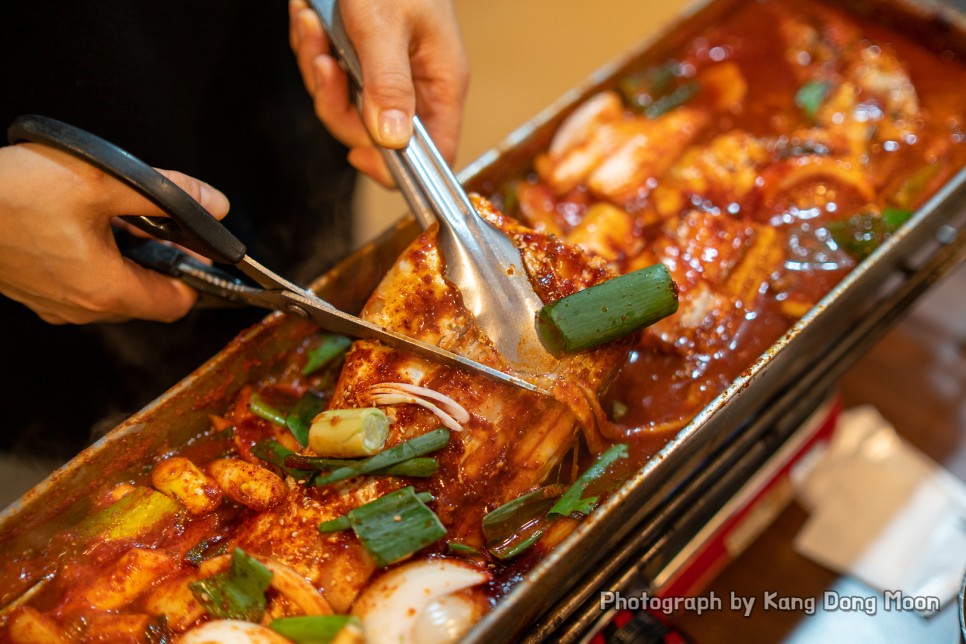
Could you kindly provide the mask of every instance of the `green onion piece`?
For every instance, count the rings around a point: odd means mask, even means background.
[[[319,533],[330,533],[348,529],[352,526],[350,525],[348,514],[322,523],[318,527]],[[424,503],[429,503],[435,499],[430,492],[421,492],[416,494],[417,499]]]
[[[917,206],[917,201],[925,191],[929,184],[938,174],[941,168],[941,164],[937,162],[922,167],[918,169],[907,179],[902,184],[896,192],[891,198],[892,203],[903,209],[910,210]]]
[[[300,469],[287,465],[288,458],[300,456],[274,440],[267,440],[255,444],[252,448],[252,453],[257,457],[282,469],[286,474],[291,476],[297,480],[304,481],[308,480],[316,475],[316,471],[309,469]]]
[[[338,468],[314,480],[313,485],[319,487],[341,481],[351,477],[372,473],[443,448],[448,443],[450,436],[449,430],[440,428],[406,441],[354,464]]]
[[[400,560],[442,538],[447,533],[435,514],[425,504],[424,498],[433,498],[425,493],[416,494],[413,487],[409,486],[383,496],[371,502],[352,510],[346,516],[319,524],[319,531],[324,533],[331,532],[351,527],[356,535],[372,556],[380,568]]]
[[[341,531],[351,528],[351,525],[347,514],[340,517],[323,522],[318,527],[318,531],[321,533],[329,533]]]
[[[344,628],[362,629],[359,618],[349,615],[316,615],[312,616],[286,617],[273,620],[268,627],[297,644],[327,644],[333,641]]]
[[[893,208],[887,208],[879,215],[867,212],[855,214],[846,220],[827,223],[826,227],[834,240],[840,247],[855,258],[860,260],[871,254],[877,248],[906,221],[913,215],[910,211]]]
[[[282,426],[286,426],[286,414],[266,403],[257,393],[253,393],[250,398],[249,409],[253,414],[268,421]]]
[[[478,549],[468,545],[456,542],[447,542],[447,547],[450,552],[457,554],[478,555],[482,554]]]
[[[161,493],[146,487],[137,487],[112,504],[81,522],[76,528],[77,536],[84,540],[94,538],[109,541],[133,539],[149,533],[163,526],[170,525],[179,520],[183,514],[183,508],[177,501]]]
[[[794,99],[796,104],[801,108],[803,112],[810,121],[814,121],[818,111],[828,94],[831,88],[831,84],[824,81],[811,80],[805,83],[797,92]]]
[[[642,113],[656,101],[667,94],[671,89],[675,79],[681,76],[681,64],[675,60],[669,60],[662,64],[651,67],[644,71],[633,73],[623,78],[618,87],[626,105],[636,112]]]
[[[593,496],[582,498],[585,489],[593,482],[604,475],[608,467],[618,459],[627,458],[628,454],[628,446],[624,444],[616,444],[601,453],[591,465],[567,490],[550,509],[546,516],[551,518],[576,515],[581,516],[588,515],[597,505],[599,497]]]
[[[420,478],[430,477],[438,471],[439,467],[438,461],[431,457],[416,457],[388,467],[371,471],[367,474],[374,476],[404,476]],[[310,469],[321,471],[330,471],[334,469],[345,467],[353,467],[361,463],[361,460],[334,459],[326,459],[296,455],[285,459],[286,465],[300,467],[304,464],[311,466]]]
[[[333,334],[327,334],[322,337],[320,342],[308,352],[308,357],[305,365],[302,370],[302,374],[307,376],[323,368],[346,353],[353,341],[349,338],[344,336]]]
[[[184,556],[184,560],[196,566],[200,566],[200,564],[209,559],[227,553],[228,543],[222,536],[215,536],[210,539],[202,540],[188,551]]]
[[[377,470],[371,473],[375,475],[400,476],[405,476],[417,478],[426,478],[435,474],[439,468],[439,464],[436,458],[429,457],[416,457],[384,469]]]
[[[264,614],[266,606],[265,591],[268,589],[272,574],[266,567],[237,547],[233,554],[231,567],[228,571],[188,584],[192,593],[210,615],[217,619],[240,619],[258,623]]]
[[[886,207],[882,210],[881,217],[886,228],[890,233],[895,231],[912,217],[914,213],[908,210],[897,208]]]
[[[310,427],[313,419],[326,408],[327,396],[319,392],[309,391],[301,398],[286,418],[285,424],[302,447],[307,447],[308,445]]]
[[[364,408],[334,409],[324,411],[312,419],[308,437],[308,444],[314,452],[323,456],[334,457],[351,457],[372,455],[382,449],[387,439],[389,422],[385,412],[375,406]]]
[[[385,468],[374,470],[367,473],[371,475],[406,476],[423,478],[431,476],[438,471],[439,465],[437,459],[430,457],[416,457]],[[363,463],[363,459],[334,459],[315,457],[293,454],[283,461],[288,468],[302,468],[298,471],[312,470],[329,472],[335,469],[357,467]]]
[[[166,644],[174,640],[166,615],[159,615],[151,618],[145,627],[144,632],[144,641],[150,644]]]
[[[678,305],[677,289],[667,268],[662,263],[651,266],[607,281],[585,289],[544,306],[538,314],[537,325],[541,339],[550,352],[557,355],[584,350],[614,340],[653,323],[677,311]]]
[[[673,91],[657,99],[643,110],[645,116],[652,119],[660,116],[684,104],[697,94],[699,87],[697,83],[690,82],[680,86]]]
[[[554,505],[555,501],[565,490],[565,486],[556,484],[541,487],[500,506],[483,517],[482,526],[488,549],[492,554],[502,560],[510,559],[522,553],[540,538],[550,523],[546,518],[547,511]]]

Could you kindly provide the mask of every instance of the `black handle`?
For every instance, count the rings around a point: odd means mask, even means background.
[[[155,237],[176,243],[218,262],[236,264],[247,254],[244,244],[182,189],[148,165],[122,149],[109,142],[81,129],[53,119],[37,115],[23,115],[14,120],[7,132],[8,140],[13,144],[27,141],[45,144],[77,156],[130,186],[170,215],[171,219],[160,217],[129,216],[124,219]]]

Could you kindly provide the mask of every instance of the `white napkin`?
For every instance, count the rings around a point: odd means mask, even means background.
[[[793,543],[798,553],[842,574],[851,575],[883,593],[881,609],[909,610],[914,604],[917,611],[928,615],[957,595],[966,569],[966,486],[902,439],[874,407],[864,406],[843,412],[829,446],[818,459],[810,459],[792,474],[799,502],[812,513]]]

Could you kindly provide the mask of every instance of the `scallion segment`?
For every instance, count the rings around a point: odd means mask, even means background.
[[[913,212],[895,208],[885,208],[881,214],[866,212],[856,214],[845,220],[830,222],[826,226],[833,240],[844,250],[855,258],[860,260],[871,254],[903,224],[912,216]]]
[[[667,268],[662,264],[655,265],[598,284],[546,305],[539,312],[537,322],[538,331],[544,344],[550,352],[556,355],[585,350],[616,339],[656,322],[678,310],[677,289]]]
[[[451,435],[448,429],[440,428],[401,443],[363,460],[333,470],[326,474],[320,476],[313,481],[313,485],[319,487],[337,482],[355,476],[374,473],[445,447]],[[286,463],[304,463],[304,461],[293,459],[286,459]]]
[[[617,444],[604,451],[576,481],[568,487],[559,484],[544,486],[521,496],[501,506],[484,516],[482,526],[488,551],[501,560],[508,560],[520,555],[540,539],[553,522],[564,517],[582,518],[591,512],[598,504],[601,492],[612,488],[615,482],[611,465],[619,459],[628,457],[628,448],[626,444]],[[594,488],[597,494],[583,497],[590,486]]]
[[[358,630],[361,637],[361,622],[357,617],[349,615],[315,615],[311,616],[303,616],[279,618],[272,621],[268,627],[297,644],[328,644],[334,640],[342,630],[347,628]]]
[[[619,89],[626,105],[636,112],[645,113],[663,98],[673,93],[674,85],[683,74],[681,62],[673,59],[627,76],[620,82]],[[653,118],[652,113],[647,115]]]
[[[287,475],[291,476],[297,480],[305,481],[315,476],[317,472],[311,469],[300,469],[296,467],[291,467],[286,464],[287,460],[291,457],[299,455],[283,446],[275,440],[267,440],[255,444],[252,448],[252,453],[257,457],[282,469]]]
[[[387,467],[366,472],[370,475],[403,476],[425,478],[431,476],[437,472],[439,468],[438,460],[431,457],[416,457]],[[328,472],[343,468],[354,468],[364,463],[362,459],[355,460],[345,459],[331,459],[298,455],[293,455],[285,459],[285,463],[291,468],[304,468],[320,472]]]
[[[147,487],[136,487],[111,505],[84,520],[75,529],[77,536],[83,540],[97,538],[106,541],[115,541],[136,538],[179,520],[185,510],[179,502],[161,493]]]
[[[512,559],[527,549],[541,537],[550,523],[546,517],[548,511],[566,488],[562,485],[547,485],[539,488],[502,505],[484,516],[482,522],[483,533],[490,553],[502,560]]]
[[[338,409],[323,411],[312,420],[308,435],[309,446],[317,455],[333,457],[349,457],[370,456],[382,449],[388,436],[389,420],[382,410],[375,407]]]
[[[610,465],[619,459],[628,458],[628,448],[626,444],[617,444],[610,447],[599,455],[591,465],[560,497],[547,513],[548,518],[567,516],[579,517],[588,515],[596,506],[600,497],[596,495],[584,498],[583,495],[586,488],[592,483],[603,476]]]
[[[258,623],[264,614],[266,606],[265,592],[268,588],[272,577],[271,571],[255,559],[240,549],[236,548],[228,571],[188,584],[189,589],[209,614],[218,619],[239,619]]]
[[[697,94],[699,87],[697,83],[691,82],[681,85],[669,93],[658,98],[652,103],[643,109],[644,115],[651,119],[656,118],[684,104]]]
[[[283,412],[265,402],[257,393],[252,393],[249,403],[249,409],[254,415],[284,427],[286,424],[287,415]]]
[[[414,488],[410,486],[388,494],[352,510],[345,516],[320,524],[319,531],[325,533],[346,529],[350,527],[372,556],[379,567],[384,567],[402,559],[428,546],[445,536],[446,531],[436,515],[424,503],[425,496],[416,494]]]
[[[352,340],[348,337],[334,334],[326,334],[318,344],[308,351],[307,360],[305,365],[302,370],[302,375],[309,375],[327,366],[339,357],[343,356],[352,344]]]
[[[447,542],[447,548],[451,553],[457,554],[475,556],[481,555],[481,552],[477,548],[458,542]]]

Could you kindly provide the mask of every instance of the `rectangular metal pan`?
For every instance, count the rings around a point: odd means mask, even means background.
[[[768,350],[556,549],[530,572],[466,638],[471,642],[503,641],[523,636],[528,628],[532,639],[548,637],[608,575],[587,573],[600,569],[615,574],[642,550],[627,545],[648,525],[663,526],[662,515],[686,483],[700,473],[708,458],[767,421],[751,422],[754,418],[774,418],[775,402],[795,391],[793,385],[812,374],[835,376],[835,365],[844,363],[843,348],[855,343],[854,329],[871,320],[887,324],[901,305],[922,290],[936,274],[936,256],[949,265],[959,255],[940,252],[942,241],[960,240],[949,248],[961,249],[960,229],[966,216],[966,170],[945,186],[912,220],[862,264]],[[223,412],[243,385],[269,373],[313,328],[305,322],[275,314],[246,332],[195,372],[0,513],[0,556],[8,560],[31,548],[41,548],[55,531],[84,517],[93,491],[142,471],[153,458],[209,429],[209,415]],[[529,167],[536,152],[546,147],[557,125],[583,99],[603,88],[613,86],[624,72],[644,61],[659,62],[704,29],[714,24],[745,0],[716,0],[691,7],[676,23],[576,87],[460,174],[465,186],[485,194]],[[408,217],[324,275],[313,286],[324,297],[343,310],[357,313],[371,290],[420,228]],[[942,6],[856,1],[844,2],[845,7],[893,24],[935,46],[966,54],[966,19]]]

